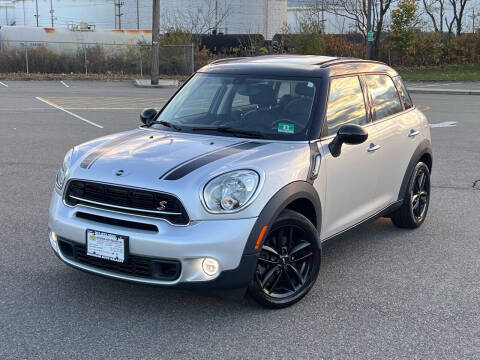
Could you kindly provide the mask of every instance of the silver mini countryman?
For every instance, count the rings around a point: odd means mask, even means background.
[[[265,56],[216,61],[199,70],[184,84],[160,111],[150,109],[142,111],[140,128],[94,140],[75,147],[68,152],[57,174],[49,211],[49,238],[55,254],[68,265],[98,275],[145,284],[194,289],[247,289],[253,298],[267,307],[285,307],[301,299],[312,287],[319,273],[323,242],[364,222],[384,215],[401,228],[416,228],[424,222],[429,207],[432,155],[428,120],[413,104],[399,75],[383,63],[359,60],[316,56]]]

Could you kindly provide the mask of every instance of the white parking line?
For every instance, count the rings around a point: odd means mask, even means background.
[[[36,99],[51,106],[68,114],[91,125],[95,126],[99,128],[104,128],[104,127],[100,125],[95,123],[69,111],[54,103],[46,99],[40,97],[36,97]]]
[[[455,127],[457,123],[456,121],[445,121],[447,122],[437,123],[430,124],[428,125],[432,128],[451,127]]]
[[[65,87],[69,88],[69,84],[68,86],[64,81],[60,81]]]
[[[8,88],[8,85],[0,81],[0,85],[1,85]]]

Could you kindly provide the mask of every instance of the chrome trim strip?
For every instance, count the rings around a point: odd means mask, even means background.
[[[135,208],[126,207],[115,205],[98,202],[89,200],[71,195],[67,195],[71,198],[81,201],[96,205],[110,207],[118,209],[136,211],[140,212],[157,214],[172,215],[182,215],[182,213],[174,212],[147,210]]]
[[[181,227],[189,226],[193,222],[191,220],[186,224],[176,224],[171,222],[165,218],[159,217],[155,217],[143,215],[135,214],[124,212],[108,209],[101,208],[84,204],[80,204],[75,206],[71,206],[63,202],[64,205],[70,208],[77,208],[78,206],[79,211],[84,212],[83,208],[95,210],[101,212],[107,212],[113,214],[117,214],[145,219],[161,221],[167,222],[169,225]],[[149,224],[156,225],[156,222],[148,222]],[[106,216],[108,215],[103,214],[99,216]],[[125,221],[132,221],[130,218]],[[93,215],[99,215],[95,213]],[[86,220],[89,221],[94,221],[92,220]],[[87,219],[82,219],[85,220]],[[120,219],[123,220],[125,219]]]

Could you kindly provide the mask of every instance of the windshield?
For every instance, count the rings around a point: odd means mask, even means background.
[[[199,73],[194,76],[177,94],[163,110],[157,120],[155,127],[164,129],[165,125],[157,122],[168,122],[169,127],[178,131],[187,132],[209,133],[228,136],[253,137],[281,140],[306,140],[310,123],[310,116],[315,93],[315,82],[300,78],[262,78],[240,75],[205,74]]]

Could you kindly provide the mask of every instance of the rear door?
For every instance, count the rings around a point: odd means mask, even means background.
[[[372,107],[372,130],[378,135],[378,145],[382,147],[378,149],[376,159],[378,170],[377,189],[378,193],[376,196],[381,198],[381,202],[389,205],[397,200],[400,187],[409,161],[418,142],[414,140],[417,135],[412,135],[415,130],[417,120],[414,113],[405,108],[392,78],[387,74],[366,74],[363,79],[367,87]],[[422,136],[419,132],[417,139]]]
[[[330,237],[358,223],[372,215],[383,205],[379,203],[376,194],[377,179],[379,175],[376,160],[375,151],[369,151],[369,147],[374,146],[377,141],[377,134],[369,127],[368,103],[365,99],[362,83],[358,76],[348,76],[331,78],[326,118],[327,130],[327,136],[321,139],[319,148],[322,156],[320,175],[314,184],[318,191],[325,191],[324,214],[322,224],[322,240]],[[346,124],[357,124],[365,127],[369,134],[369,138],[365,143],[358,145],[343,145],[340,156],[332,157],[328,146],[335,136],[339,128]]]

